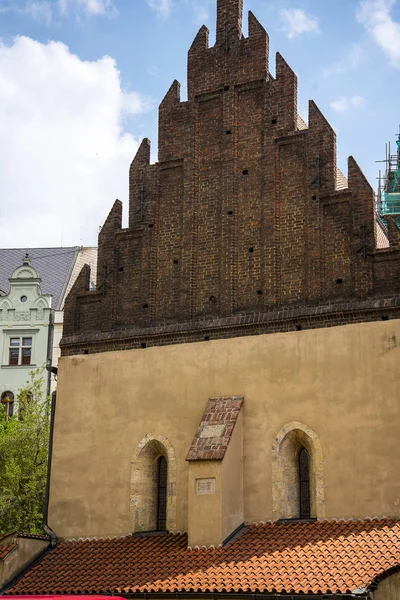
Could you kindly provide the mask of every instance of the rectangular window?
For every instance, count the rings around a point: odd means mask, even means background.
[[[17,348],[10,348],[9,351],[9,365],[18,365],[19,353],[19,349]]]
[[[31,361],[31,348],[22,348],[22,357],[21,364],[24,365],[30,365]]]
[[[32,337],[11,337],[9,344],[9,366],[27,365],[31,365],[32,347]]]

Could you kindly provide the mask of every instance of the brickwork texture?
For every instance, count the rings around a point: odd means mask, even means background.
[[[352,156],[348,162],[348,187],[338,183],[335,133],[314,102],[310,100],[308,128],[297,115],[297,77],[278,52],[275,77],[269,72],[269,42],[267,33],[251,11],[248,16],[248,38],[242,35],[243,0],[217,0],[217,31],[215,45],[210,47],[207,27],[201,27],[188,52],[188,101],[180,101],[180,83],[174,81],[159,107],[159,143],[158,162],[150,165],[150,141],[144,139],[131,165],[129,175],[129,228],[122,229],[122,204],[117,199],[99,235],[97,290],[89,291],[90,271],[85,266],[65,303],[63,354],[71,354],[222,337],[246,334],[242,319],[251,327],[267,318],[276,325],[273,331],[307,327],[310,311],[314,309],[312,327],[359,321],[366,302],[371,304],[366,320],[382,318],[382,303],[392,309],[400,291],[400,234],[393,220],[388,223],[388,248],[377,249],[374,192]],[[296,319],[281,315],[295,310]],[[221,327],[229,319],[230,326]]]
[[[220,398],[210,398],[186,458],[187,461],[206,460],[222,460],[226,452],[241,408],[244,400],[244,397],[224,397]]]

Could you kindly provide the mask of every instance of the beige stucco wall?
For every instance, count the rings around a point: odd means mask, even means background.
[[[221,462],[222,461],[194,461],[189,464],[188,488],[189,492],[188,497],[188,523],[186,527],[188,530],[188,542],[189,546],[204,546],[215,545],[222,542],[224,538],[223,535],[222,519],[223,515],[222,508]],[[200,495],[196,494],[196,479],[215,479],[215,493],[211,494]]]
[[[400,600],[400,573],[397,573],[385,579],[380,583],[375,591],[371,595],[371,600]]]
[[[222,535],[218,543],[222,543],[244,520],[243,476],[243,407],[240,412],[221,466],[222,506]]]
[[[323,456],[325,517],[362,517],[380,515],[400,515],[400,449],[398,438],[400,419],[399,384],[400,346],[400,320],[322,329],[99,354],[65,357],[60,360],[49,518],[50,526],[61,536],[123,535],[131,532],[130,497],[131,459],[140,442],[147,433],[168,438],[173,447],[176,460],[176,482],[177,530],[187,529],[188,476],[187,452],[209,397],[243,395],[244,459],[244,517],[247,521],[273,519],[271,464],[274,439],[286,423],[298,421],[311,428],[320,439]]]

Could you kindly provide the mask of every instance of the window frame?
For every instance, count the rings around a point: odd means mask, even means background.
[[[157,471],[156,475],[157,479],[157,501],[156,524],[156,531],[166,531],[167,515],[167,496],[168,474],[168,459],[162,454],[157,460]]]
[[[11,329],[3,330],[4,337],[3,354],[2,363],[1,367],[14,369],[21,368],[31,368],[32,366],[36,366],[34,358],[35,358],[36,338],[39,329],[34,329],[28,330],[18,328],[20,329]],[[12,349],[17,350],[18,352],[18,358],[16,363],[16,358],[12,363],[10,354]],[[24,349],[29,350],[30,358],[29,362],[23,360]],[[24,345],[22,340],[27,340],[31,340],[31,345]],[[14,345],[11,342],[18,339],[19,343]]]
[[[32,362],[33,339],[33,335],[22,335],[18,336],[9,336],[8,357],[8,366],[31,366]],[[12,352],[17,352],[16,363],[12,356]],[[29,344],[25,343],[27,339],[31,342]],[[11,343],[16,340],[18,340],[17,344]],[[28,357],[28,360],[25,358]]]
[[[307,449],[303,446],[299,448],[298,457],[298,478],[299,510],[299,520],[306,520],[311,518],[311,499],[310,476],[310,455]]]

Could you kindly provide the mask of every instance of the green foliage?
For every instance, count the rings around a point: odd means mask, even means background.
[[[4,409],[0,406],[0,534],[14,531],[34,533],[43,533],[42,525],[46,483],[50,419],[50,404],[49,399],[44,400],[44,381],[41,370],[31,371],[25,388],[20,390],[18,394],[18,413],[11,417],[7,417]]]

